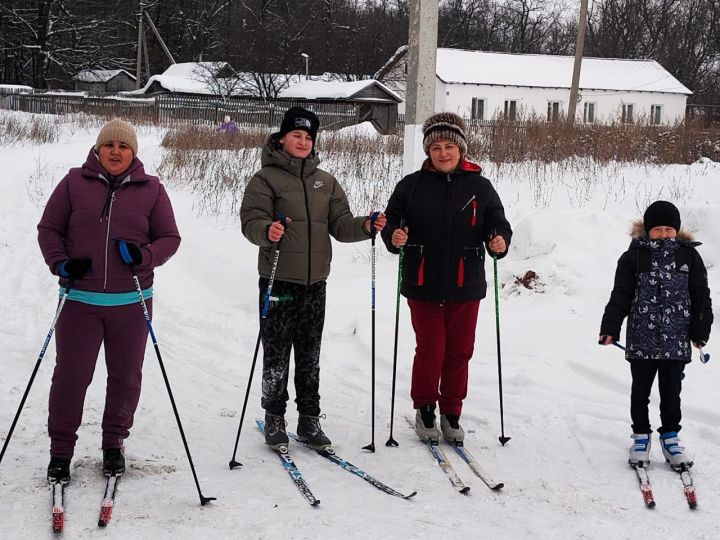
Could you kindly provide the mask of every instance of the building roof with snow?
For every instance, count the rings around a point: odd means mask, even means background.
[[[136,80],[135,76],[123,69],[110,70],[98,69],[92,70],[85,70],[78,73],[73,77],[73,80],[88,83],[105,83],[117,76],[123,74],[133,80]]]
[[[548,88],[570,88],[572,79],[574,56],[503,53],[443,48],[437,48],[436,75],[442,81],[448,84],[464,84]],[[583,57],[579,86],[581,90],[602,90],[669,93],[690,95],[691,91],[654,60],[635,60]],[[387,63],[374,76],[382,81],[385,74],[407,54],[407,46],[398,49]]]
[[[307,80],[291,86],[280,93],[278,97],[287,98],[322,100],[338,100],[368,102],[401,102],[402,98],[383,84],[373,79],[346,82]]]

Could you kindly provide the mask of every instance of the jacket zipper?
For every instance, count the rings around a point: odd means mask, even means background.
[[[450,250],[452,235],[453,214],[453,209],[455,206],[455,185],[452,180],[450,173],[447,173],[447,185],[450,186],[450,200],[448,201],[449,219],[448,231],[446,249],[446,263],[444,266],[445,277],[444,275],[444,284],[443,297],[441,303],[444,304],[447,300],[448,284],[450,271],[449,271],[451,260],[451,248]]]
[[[109,240],[109,236],[112,211],[113,204],[115,199],[116,193],[117,192],[113,191],[110,201],[107,220],[106,237],[105,244],[104,263],[104,278],[103,291],[105,292],[107,287],[108,273],[108,260]]]
[[[308,239],[308,249],[307,286],[310,286],[311,282],[312,254],[312,242],[311,238],[312,230],[312,225],[310,213],[307,189],[304,180],[304,171],[305,159],[303,159],[301,163],[300,176],[300,181],[303,188],[305,206],[307,219]]]

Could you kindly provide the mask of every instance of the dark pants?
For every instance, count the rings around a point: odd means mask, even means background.
[[[308,286],[275,280],[271,297],[278,299],[270,305],[262,335],[263,351],[263,373],[261,406],[269,413],[276,415],[284,415],[289,397],[287,389],[288,384],[290,351],[294,349],[295,365],[294,382],[295,386],[297,410],[302,415],[318,416],[320,412],[319,377],[319,362],[322,333],[324,324],[326,293],[326,281],[321,281]],[[261,311],[267,285],[268,279],[260,278],[260,305]]]
[[[467,394],[468,374],[468,365],[473,353],[479,301],[453,302],[442,304],[408,299],[413,327],[416,337],[416,350],[412,372],[411,397],[415,408],[438,402],[441,414],[461,415],[462,403]]]
[[[649,417],[648,408],[651,390],[656,374],[658,375],[658,383],[660,398],[660,417],[662,425],[657,430],[660,434],[673,431],[679,432],[681,428],[681,401],[680,396],[682,385],[682,379],[685,363],[676,360],[634,359],[630,361],[632,377],[631,402],[631,415],[633,432],[640,434],[652,432]]]
[[[82,419],[84,401],[87,389],[92,380],[100,346],[104,343],[107,372],[105,408],[102,423],[102,448],[120,448],[129,434],[140,395],[143,363],[148,331],[141,307],[137,304],[118,306],[96,306],[68,300],[55,327],[57,357],[50,391],[48,429],[51,440],[50,452],[52,456],[72,457],[79,427]],[[147,299],[148,308],[152,313],[152,299]]]

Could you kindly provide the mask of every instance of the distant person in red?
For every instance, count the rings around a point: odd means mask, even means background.
[[[445,112],[430,116],[423,125],[423,147],[427,157],[420,170],[403,178],[397,185],[386,207],[387,226],[381,233],[389,251],[397,254],[402,247],[404,252],[401,294],[407,298],[416,339],[416,349],[412,371],[411,395],[416,413],[416,431],[422,440],[437,440],[439,436],[434,409],[439,405],[441,431],[444,438],[451,443],[464,441],[464,431],[459,422],[468,384],[468,366],[473,353],[479,304],[486,295],[485,251],[503,258],[507,252],[512,233],[499,197],[489,180],[481,175],[481,167],[467,160],[466,128],[463,119],[453,113]]]
[[[232,121],[230,116],[226,115],[223,121],[218,128],[218,132],[219,131],[230,134],[235,133],[239,130],[236,122]]]
[[[142,370],[148,331],[133,281],[131,269],[137,274],[149,311],[152,307],[153,269],[167,261],[178,249],[180,238],[169,198],[158,178],[145,173],[142,162],[137,158],[138,142],[132,124],[114,118],[102,128],[82,167],[71,169],[50,196],[38,228],[38,240],[44,259],[52,273],[59,276],[61,290],[70,285],[71,291],[55,328],[57,357],[50,390],[48,429],[50,437],[50,462],[47,473],[49,481],[69,482],[70,464],[82,418],[85,393],[92,379],[100,347],[104,345],[107,370],[106,400],[102,424],[103,473],[107,475],[121,475],[125,468],[123,440],[128,437],[140,395]]]

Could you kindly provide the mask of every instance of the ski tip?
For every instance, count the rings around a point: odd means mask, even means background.
[[[99,520],[98,523],[98,527],[103,528],[107,526],[107,522],[106,522],[103,520]]]
[[[321,501],[318,499],[314,499],[310,504],[312,505],[310,506],[317,507],[320,503]]]
[[[460,494],[465,494],[469,493],[470,489],[470,486],[464,486],[458,490]]]
[[[650,501],[645,505],[649,508],[652,509],[656,507],[656,504],[654,500]]]
[[[414,491],[409,494],[403,497],[404,499],[408,500],[412,498],[417,495],[417,491]]]
[[[498,491],[504,488],[504,483],[500,482],[500,483],[493,485],[495,486],[490,486],[490,489],[494,491]]]

